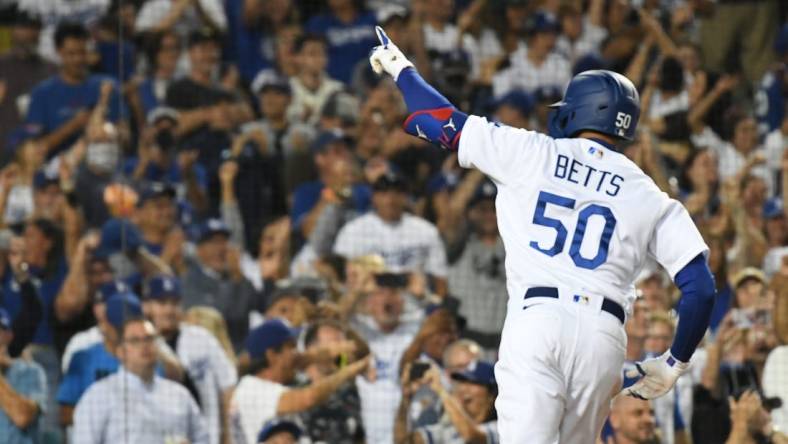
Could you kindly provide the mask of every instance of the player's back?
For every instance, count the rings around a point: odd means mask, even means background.
[[[685,253],[681,251],[681,233],[677,231],[675,244],[658,238],[656,233],[665,233],[659,227],[685,221],[686,212],[680,204],[659,190],[652,180],[624,155],[594,140],[580,138],[554,139],[538,133],[491,124],[475,116],[466,123],[460,146],[460,161],[465,166],[475,166],[492,177],[498,185],[497,209],[499,229],[506,248],[506,271],[510,298],[521,300],[528,288],[535,286],[561,287],[576,294],[605,296],[626,306],[633,293],[632,284],[650,252],[673,274],[706,246],[689,245]]]

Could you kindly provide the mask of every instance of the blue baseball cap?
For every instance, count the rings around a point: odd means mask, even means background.
[[[764,219],[770,219],[784,217],[784,211],[782,202],[782,198],[771,198],[764,203],[762,215]]]
[[[4,308],[0,308],[0,328],[7,330],[11,329],[12,322],[9,313]]]
[[[259,434],[257,439],[257,443],[263,442],[280,432],[288,432],[293,436],[295,440],[299,439],[302,433],[301,428],[295,423],[291,421],[274,419],[269,421],[264,425]]]
[[[181,288],[179,279],[175,277],[167,275],[156,275],[148,280],[144,288],[143,295],[145,299],[154,299],[158,300],[169,299],[181,299]]]
[[[278,73],[272,69],[264,69],[257,74],[251,83],[251,91],[255,94],[259,94],[267,90],[275,90],[290,95],[292,94],[290,83],[288,78]]]
[[[480,360],[471,362],[467,368],[460,372],[455,372],[451,374],[453,379],[486,386],[497,390],[497,383],[495,379],[494,368],[494,364]]]
[[[264,356],[266,351],[280,346],[288,341],[296,341],[299,331],[290,327],[280,319],[275,318],[266,321],[261,325],[250,331],[245,341],[245,348],[251,359],[258,359]]]
[[[341,142],[347,145],[349,150],[353,143],[353,139],[341,130],[337,129],[326,131],[320,133],[311,146],[312,153],[314,154],[323,152],[330,145],[339,142]]]
[[[538,33],[560,33],[560,24],[554,15],[548,12],[540,11],[529,17],[526,22],[526,29],[529,35],[532,35]]]
[[[494,183],[489,180],[485,180],[479,185],[474,194],[470,202],[469,201],[469,206],[472,206],[484,200],[492,200],[494,201],[497,195],[497,189]]]
[[[143,245],[142,235],[138,228],[129,220],[117,218],[113,218],[104,223],[101,229],[101,233],[99,245],[97,249],[100,256],[108,256],[120,252],[124,252],[135,251]]]
[[[134,293],[127,291],[128,292],[118,293],[110,297],[106,302],[106,320],[120,333],[125,323],[130,320],[143,318],[140,300]]]
[[[171,199],[174,199],[176,195],[175,189],[169,184],[161,182],[150,182],[142,187],[139,194],[140,197],[137,205],[140,207],[149,200],[161,197],[167,197]]]
[[[117,294],[121,294],[131,292],[130,288],[124,281],[118,280],[114,280],[103,284],[96,290],[94,298],[94,303],[106,303],[109,298]]]
[[[42,169],[37,171],[34,175],[33,180],[33,188],[36,190],[40,190],[45,188],[51,185],[59,185],[59,178],[57,174],[53,174],[45,169]]]
[[[230,235],[230,229],[222,219],[218,218],[211,218],[199,224],[192,233],[194,242],[200,243],[217,234],[228,236]]]
[[[524,116],[529,116],[534,107],[534,98],[526,92],[519,90],[513,90],[502,97],[494,103],[494,108],[497,109],[502,106],[509,106],[516,109]]]

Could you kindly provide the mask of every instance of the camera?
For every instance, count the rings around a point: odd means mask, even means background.
[[[379,273],[374,276],[375,282],[379,287],[392,288],[403,288],[407,286],[408,278],[407,274],[391,273]]]

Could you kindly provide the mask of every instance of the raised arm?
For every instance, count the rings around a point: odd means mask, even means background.
[[[458,149],[459,141],[463,126],[468,116],[454,107],[448,100],[425,81],[415,69],[413,63],[409,61],[394,43],[390,41],[381,27],[375,27],[381,45],[374,48],[370,58],[370,62],[374,71],[378,74],[385,72],[392,76],[401,92],[405,101],[409,115],[404,124],[407,133],[447,149],[454,150]]]

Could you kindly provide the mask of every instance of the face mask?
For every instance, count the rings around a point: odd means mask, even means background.
[[[119,148],[117,144],[113,142],[100,142],[96,143],[90,143],[87,148],[86,157],[86,161],[89,168],[98,172],[108,173],[113,171],[117,168],[119,160]]]

